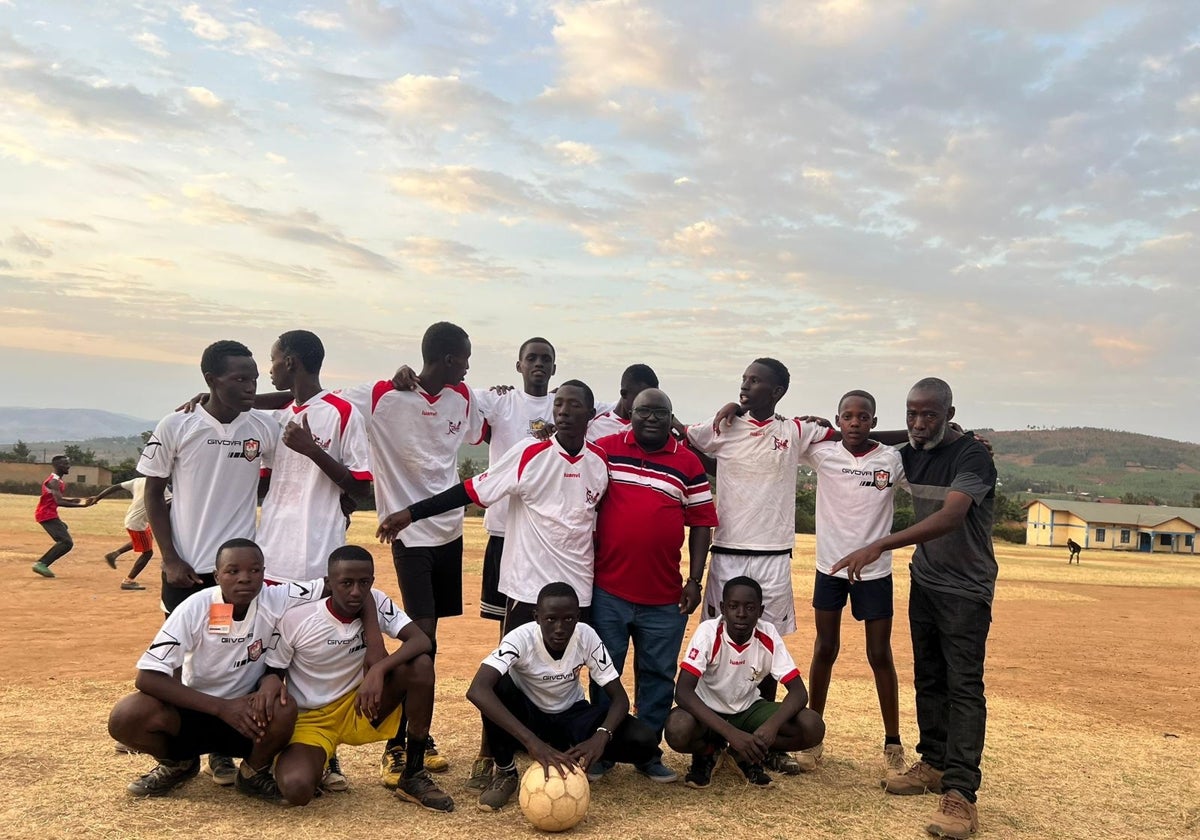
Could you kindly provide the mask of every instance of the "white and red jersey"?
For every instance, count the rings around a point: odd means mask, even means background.
[[[368,420],[368,437],[377,511],[381,522],[389,515],[458,484],[458,452],[461,445],[478,441],[482,421],[476,408],[471,390],[461,383],[444,388],[434,396],[422,390],[397,390],[389,379],[344,390],[341,395],[352,402]],[[400,536],[405,546],[443,546],[462,536],[463,510],[454,510],[412,524]]]
[[[537,440],[538,433],[553,423],[553,407],[554,395],[532,396],[520,390],[512,390],[502,394],[490,390],[474,389],[473,395],[484,426],[479,434],[482,441],[490,429],[488,469],[497,464],[502,456],[515,446]],[[506,497],[498,500],[485,511],[484,525],[489,534],[502,537],[506,534],[508,501]]]
[[[466,491],[474,502],[486,508],[501,498],[510,497],[509,515],[500,571],[499,592],[523,603],[535,603],[540,589],[550,582],[563,581],[575,588],[581,606],[590,606],[594,571],[593,534],[596,522],[596,509],[607,488],[609,479],[607,460],[603,450],[587,442],[577,455],[570,455],[555,438],[512,448],[493,468],[464,482]]]
[[[148,515],[145,508],[145,489],[146,479],[142,477],[137,477],[121,483],[118,485],[132,494],[132,499],[125,516],[124,527],[129,531],[146,531],[149,527]],[[165,500],[170,501],[172,497],[171,491],[167,489],[164,494]]]
[[[284,586],[264,587],[248,608],[242,620],[214,625],[211,619],[212,606],[224,604],[220,587],[210,587],[188,597],[168,616],[149,647],[137,662],[137,669],[173,675],[180,668],[183,684],[208,695],[226,699],[244,696],[254,691],[266,668],[264,657],[278,621],[289,609],[313,602],[322,595],[323,578]]]
[[[744,711],[760,698],[759,684],[768,674],[784,685],[799,677],[800,673],[777,630],[771,623],[760,620],[747,643],[739,645],[729,639],[722,618],[701,621],[687,646],[680,667],[698,677],[697,696],[707,707],[720,714],[734,714]]]
[[[271,466],[279,434],[278,424],[269,413],[251,409],[238,415],[232,422],[223,425],[200,404],[192,413],[177,412],[162,418],[142,453],[136,469],[144,476],[171,479],[173,496],[170,512],[174,546],[180,557],[199,574],[214,572],[217,548],[231,538],[255,539],[258,488],[261,468]]]
[[[292,403],[274,413],[280,428],[280,437],[271,471],[270,488],[264,500],[256,541],[263,551],[267,578],[276,581],[302,580],[324,575],[331,551],[345,544],[346,525],[340,502],[341,490],[311,459],[287,447],[282,441],[283,428],[290,422],[301,424],[306,419],[315,442],[335,460],[345,465],[354,477],[361,480],[370,480],[366,426],[363,416],[345,399],[328,391],[322,391],[300,406]]]
[[[795,542],[795,500],[797,471],[801,458],[813,443],[831,437],[834,430],[812,423],[771,418],[760,422],[746,415],[736,418],[717,435],[712,430],[712,420],[687,427],[688,441],[695,449],[717,460],[716,504],[719,521],[713,537],[713,551],[723,549],[785,553],[791,551]]]
[[[509,673],[517,687],[541,710],[548,713],[563,712],[585,698],[579,679],[582,668],[587,666],[590,680],[603,687],[619,677],[611,658],[595,630],[587,624],[578,623],[562,655],[556,659],[547,651],[540,626],[535,622],[529,622],[514,629],[504,636],[498,647],[484,659],[483,663],[502,674]]]
[[[610,409],[602,411],[598,408],[596,416],[589,423],[587,434],[587,439],[593,442],[613,434],[622,434],[631,430],[631,421],[620,417],[616,412],[616,404]]]
[[[802,462],[812,467],[818,475],[816,498],[816,569],[827,575],[840,558],[892,532],[895,486],[907,487],[901,457],[897,449],[874,442],[873,448],[861,455],[853,455],[841,442],[827,441],[814,444],[803,457]],[[889,549],[861,571],[863,580],[882,578],[892,574],[892,553]],[[836,576],[847,579],[849,573],[843,569]]]
[[[363,624],[359,617],[347,620],[334,613],[331,598],[325,598],[301,609],[291,610],[280,619],[265,660],[269,667],[287,670],[288,692],[302,711],[321,708],[356,688],[362,680],[366,646]],[[372,590],[381,632],[395,639],[412,620],[382,591]]]

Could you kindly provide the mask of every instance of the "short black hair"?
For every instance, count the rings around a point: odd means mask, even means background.
[[[227,550],[242,548],[246,548],[253,549],[258,555],[260,559],[265,559],[260,546],[252,540],[245,538],[232,538],[221,544],[217,551],[215,562],[216,565],[220,565],[223,553]]]
[[[362,561],[374,564],[374,559],[368,550],[361,546],[355,545],[344,545],[333,550],[328,558],[327,567],[327,571],[332,572],[334,565],[340,562],[357,561]]]
[[[556,357],[556,350],[550,341],[543,337],[537,336],[528,339],[520,345],[518,356],[518,360],[522,357],[527,346],[534,343],[542,343],[549,347],[553,357]]]
[[[737,576],[727,581],[722,588],[722,600],[728,599],[730,591],[738,586],[744,586],[750,588],[755,592],[758,602],[761,604],[763,600],[763,594],[761,585],[755,580],[747,576]]]
[[[281,334],[278,338],[278,343],[281,351],[285,354],[295,356],[307,372],[314,374],[319,373],[325,356],[325,350],[323,344],[317,335],[307,330],[293,330]]]
[[[209,345],[202,354],[201,365],[202,373],[217,376],[224,374],[227,368],[227,359],[231,357],[253,357],[252,353],[246,345],[233,340],[220,340]]]
[[[57,454],[51,458],[51,464],[61,461],[69,461],[69,457],[64,454]]]
[[[762,357],[754,360],[752,364],[759,364],[771,370],[777,385],[783,388],[785,393],[790,385],[790,374],[787,367],[783,363],[776,359],[769,357]]]
[[[622,375],[622,381],[628,378],[632,381],[639,382],[653,388],[659,388],[659,380],[656,374],[650,366],[643,363],[636,363],[626,368]]]
[[[563,387],[576,387],[581,389],[585,393],[587,407],[592,410],[595,407],[594,394],[588,385],[580,380],[576,379],[572,379],[561,383],[558,387],[559,392]]]
[[[459,326],[449,322],[442,321],[432,324],[424,333],[421,344],[421,350],[423,362],[428,363],[436,362],[448,355],[456,355],[470,338],[464,329]]]
[[[565,597],[571,599],[578,607],[579,599],[576,590],[569,584],[565,582],[552,582],[542,587],[537,596],[536,605],[540,606],[546,598]]]
[[[870,406],[873,415],[876,411],[876,400],[870,393],[863,390],[856,389],[847,392],[841,397],[838,403],[838,410],[840,414],[842,404],[848,397],[857,397],[866,400]]]
[[[943,407],[947,410],[953,406],[953,394],[950,386],[944,380],[934,377],[927,377],[920,380],[911,387],[910,391],[921,391],[934,394],[938,397]]]

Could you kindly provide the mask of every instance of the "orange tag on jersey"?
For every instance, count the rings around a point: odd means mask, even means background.
[[[215,603],[210,605],[208,632],[218,634],[229,634],[232,630],[234,605],[225,603]]]

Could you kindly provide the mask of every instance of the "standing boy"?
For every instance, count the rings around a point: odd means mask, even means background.
[[[817,471],[816,512],[816,568],[813,599],[816,635],[809,674],[810,708],[824,718],[831,673],[839,651],[842,612],[849,598],[853,617],[865,625],[867,659],[872,670],[884,726],[884,758],[888,770],[903,770],[907,767],[899,732],[898,685],[890,641],[893,616],[892,552],[886,551],[862,571],[861,580],[852,585],[845,570],[832,574],[833,564],[862,544],[888,535],[892,528],[895,486],[905,486],[903,466],[897,450],[869,438],[877,422],[875,400],[868,392],[857,390],[846,393],[839,403],[836,421],[842,440],[814,443],[802,460]],[[822,756],[823,747],[820,743],[797,756],[802,768],[811,771]]]
[[[70,462],[66,455],[56,455],[51,459],[52,471],[42,484],[41,495],[35,513],[35,518],[55,543],[32,567],[34,573],[47,578],[55,577],[49,566],[73,549],[74,544],[66,524],[58,516],[58,507],[87,507],[94,503],[94,499],[84,499],[64,496],[65,484],[62,479],[70,470]]]
[[[986,646],[998,568],[992,543],[997,470],[985,445],[949,424],[955,413],[950,386],[941,379],[923,378],[908,392],[906,414],[909,445],[901,449],[905,474],[912,491],[916,524],[874,541],[842,558],[831,571],[847,570],[853,582],[885,551],[916,544],[910,569],[909,623],[913,649],[917,720],[921,736],[916,748],[921,757],[907,772],[890,774],[883,784],[886,791],[898,795],[941,794],[937,810],[925,826],[928,833],[965,839],[978,830],[977,795],[986,724],[986,703],[983,677]]]
[[[586,771],[599,760],[643,764],[658,754],[657,739],[650,728],[628,714],[629,700],[610,657],[595,631],[580,619],[579,599],[571,585],[557,581],[543,586],[536,597],[535,620],[508,631],[497,648],[481,663],[466,696],[480,710],[497,768],[490,785],[479,795],[479,809],[492,812],[505,806],[519,786],[515,757],[516,749],[524,749],[532,759],[542,764],[548,777],[552,766],[565,776],[575,765]],[[591,680],[602,686],[610,701],[607,707],[587,703],[578,679],[586,665]]]
[[[763,591],[755,580],[740,575],[724,583],[719,618],[701,622],[691,640],[680,666],[676,692],[676,706],[666,723],[666,740],[674,750],[692,755],[691,767],[684,781],[691,788],[707,788],[721,751],[727,744],[742,775],[751,786],[768,787],[773,783],[762,767],[769,752],[801,750],[822,742],[825,727],[818,713],[804,707],[808,696],[802,679],[775,626],[759,619],[763,609]],[[789,691],[781,703],[762,698],[757,685],[769,673]]]
[[[442,813],[453,810],[453,799],[438,788],[423,766],[432,711],[434,679],[429,638],[383,593],[374,589],[374,564],[370,553],[360,546],[346,545],[335,550],[328,559],[328,598],[288,613],[280,620],[265,661],[271,672],[264,681],[264,691],[275,697],[283,690],[279,679],[286,676],[288,701],[300,709],[290,743],[278,757],[275,774],[281,793],[290,804],[305,805],[315,796],[328,762],[340,744],[360,745],[386,739],[397,733],[403,707],[407,708],[410,732],[406,762],[396,789],[396,797]],[[381,631],[402,643],[397,651],[363,671],[368,644],[367,633],[374,633],[373,614]]]
[[[125,490],[131,494],[132,498],[125,515],[124,524],[129,540],[121,546],[105,555],[105,562],[115,570],[118,557],[127,551],[134,550],[139,553],[129,573],[119,587],[123,590],[138,591],[146,588],[135,580],[153,556],[153,536],[145,506],[145,486],[147,479],[139,476],[124,482],[120,482],[105,489],[94,497],[96,503],[119,490]],[[170,499],[169,488],[165,493],[168,503]]]

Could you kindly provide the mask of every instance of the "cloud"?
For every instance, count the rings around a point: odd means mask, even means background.
[[[3,243],[8,247],[25,254],[45,259],[53,256],[54,252],[50,247],[50,243],[45,242],[25,233],[19,229],[13,228],[13,234]]]
[[[98,233],[97,229],[92,225],[88,223],[75,220],[46,218],[39,220],[41,223],[63,229],[89,233]]]
[[[201,86],[194,86],[185,89],[188,96],[192,101],[208,109],[217,109],[222,107],[224,103],[210,90]]]
[[[149,32],[140,32],[131,39],[138,48],[158,58],[167,58],[170,54],[166,48],[161,38],[154,34]]]
[[[264,275],[267,280],[273,282],[298,284],[317,287],[331,287],[333,278],[328,271],[317,267],[294,264],[283,264],[270,260],[223,252],[215,252],[212,257],[224,263]]]
[[[295,19],[304,25],[320,31],[333,31],[345,29],[345,23],[342,17],[336,12],[307,9],[296,14]]]
[[[551,148],[561,159],[569,164],[579,166],[596,164],[600,159],[600,155],[590,144],[574,141],[564,140],[553,144]]]
[[[181,18],[198,38],[209,41],[224,41],[230,37],[230,31],[228,27],[216,18],[202,10],[198,4],[190,4],[182,8],[179,13]]]

